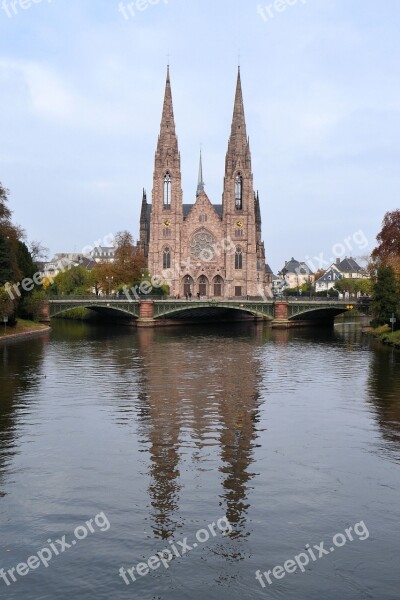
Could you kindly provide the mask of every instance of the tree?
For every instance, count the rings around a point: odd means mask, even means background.
[[[111,263],[97,263],[91,271],[91,282],[96,294],[101,292],[107,295],[111,288],[114,288],[114,275],[115,277],[114,265]]]
[[[92,286],[90,271],[87,271],[83,266],[76,266],[59,273],[54,279],[54,282],[50,289],[53,294],[58,295],[86,295],[90,290]]]
[[[320,270],[319,268],[315,274],[315,281],[317,281],[324,275],[326,271],[325,270],[321,268]]]
[[[42,261],[46,261],[48,257],[49,251],[48,247],[43,246],[41,242],[36,241],[32,241],[29,245],[29,249],[32,259],[35,264]]]
[[[9,192],[0,182],[0,284],[6,281],[17,281],[21,279],[22,273],[19,268],[18,261],[18,244],[23,239],[24,233],[22,229],[12,223],[11,219],[12,213],[7,205]]]
[[[12,214],[10,209],[8,208],[7,204],[9,192],[0,182],[0,225],[6,224],[11,222],[11,218]]]
[[[378,268],[376,281],[373,286],[373,295],[372,310],[375,317],[375,322],[381,324],[389,324],[391,316],[392,318],[393,313],[399,322],[400,310],[399,284],[396,278],[394,270],[388,266],[382,266]]]
[[[8,281],[12,281],[14,278],[14,271],[11,248],[9,242],[8,238],[0,233],[0,285],[4,285]]]
[[[343,293],[347,291],[351,294],[356,294],[360,293],[364,295],[371,295],[373,285],[371,279],[359,279],[347,278],[345,279],[337,280],[334,287],[338,292]]]
[[[44,304],[46,300],[46,294],[44,290],[34,290],[30,295],[23,299],[21,307],[20,312],[24,318],[28,318],[34,321],[38,321],[41,315]]]
[[[9,295],[3,286],[1,286],[0,289],[0,319],[1,319],[6,316],[7,317],[11,316],[14,311],[14,304]]]
[[[131,234],[127,231],[123,231],[116,234],[115,239],[116,249],[115,254],[115,258],[112,268],[115,286],[128,285],[132,285],[141,280],[142,273],[146,267],[146,261],[144,255],[135,245]]]
[[[21,273],[22,278],[33,278],[37,270],[37,269],[32,259],[32,257],[25,243],[21,241],[18,241],[17,248],[17,261],[19,270]]]
[[[377,237],[378,245],[372,253],[372,258],[376,263],[390,266],[394,269],[397,276],[400,277],[400,208],[391,212],[387,212],[382,223],[382,228]]]

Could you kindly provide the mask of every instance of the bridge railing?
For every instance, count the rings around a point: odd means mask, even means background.
[[[191,299],[146,295],[128,298],[124,295],[104,295],[100,296],[90,295],[64,295],[62,296],[53,296],[49,297],[49,302],[124,302],[153,301],[178,302],[185,303],[208,302],[236,302],[240,303],[251,302],[265,302],[269,303],[274,302],[303,303],[302,302],[308,303],[312,302],[319,303],[332,303],[350,305],[364,306],[369,305],[371,299],[367,297],[344,299],[339,299],[335,297],[320,297],[314,296],[310,297],[304,296],[280,297],[274,297],[266,300],[261,297],[252,296],[242,297],[217,298],[213,297],[192,297]]]

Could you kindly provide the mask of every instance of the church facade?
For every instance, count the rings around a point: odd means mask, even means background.
[[[205,192],[201,155],[197,191],[192,203],[184,203],[181,181],[181,162],[175,125],[169,68],[168,68],[160,132],[156,149],[151,205],[147,200],[147,194],[143,192],[140,226],[140,246],[146,257],[149,271],[152,276],[163,278],[169,286],[172,297],[196,296],[203,298],[243,298],[269,295],[270,271],[265,263],[265,252],[261,234],[261,218],[259,195],[254,191],[249,140],[247,134],[240,73],[239,68],[231,129],[226,157],[222,204],[213,204]]]

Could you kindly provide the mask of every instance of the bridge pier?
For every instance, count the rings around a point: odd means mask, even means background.
[[[280,301],[276,301],[274,304],[274,319],[272,322],[272,328],[286,329],[290,327],[290,322],[288,318],[288,302]]]
[[[154,326],[155,322],[154,315],[154,301],[140,301],[139,304],[140,305],[139,312],[139,318],[137,321],[137,327],[150,327]]]
[[[44,323],[49,323],[50,321],[50,306],[48,301],[44,301],[41,306],[39,320],[39,322]]]

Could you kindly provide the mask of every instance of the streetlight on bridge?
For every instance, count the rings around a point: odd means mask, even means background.
[[[112,283],[114,278],[113,276],[109,277],[107,275],[106,280],[108,282],[109,288],[109,294],[108,294],[110,297],[111,293],[111,283]]]

